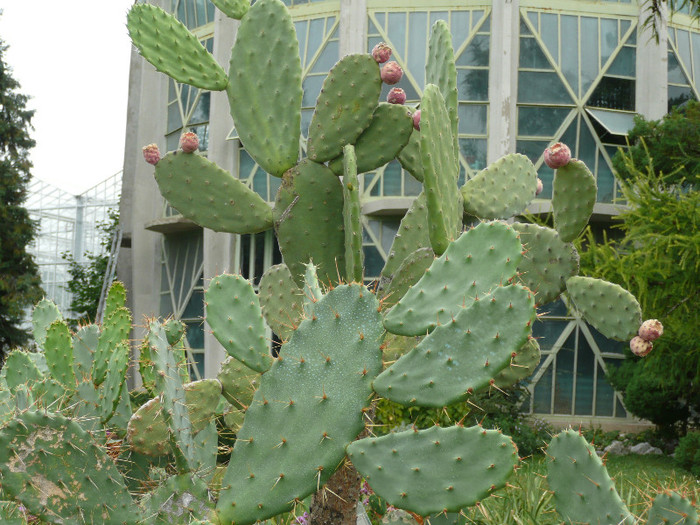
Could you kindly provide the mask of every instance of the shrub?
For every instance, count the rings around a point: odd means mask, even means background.
[[[689,471],[694,475],[700,477],[700,432],[691,432],[680,439],[679,444],[675,451],[675,460],[678,466]]]

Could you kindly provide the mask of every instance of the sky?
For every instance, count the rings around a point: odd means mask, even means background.
[[[37,143],[30,156],[33,163],[33,176],[74,194],[78,194],[120,171],[123,165],[130,52],[131,47],[126,27],[126,14],[134,0],[0,0],[0,37],[9,48],[5,54],[5,62],[12,70],[12,75],[21,85],[19,92],[31,97],[26,108],[35,110],[31,135]]]

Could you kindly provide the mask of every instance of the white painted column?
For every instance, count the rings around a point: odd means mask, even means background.
[[[211,91],[208,158],[231,173],[236,168],[237,146],[236,141],[225,140],[233,126],[233,121],[230,115],[228,99],[226,91]],[[203,268],[205,289],[209,287],[210,280],[218,275],[232,271],[235,252],[236,235],[226,233],[217,233],[205,227],[203,235]],[[230,18],[216,8],[214,23],[214,43],[213,54],[219,64],[228,72],[232,48],[239,22]],[[216,377],[220,369],[220,364],[228,355],[213,335],[209,326],[205,322],[204,333],[205,363],[204,369],[205,377]]]
[[[367,31],[367,7],[366,0],[341,0],[340,7],[339,30],[339,46],[340,58],[346,55],[354,53],[362,53],[366,52]]]
[[[658,44],[652,34],[651,28],[642,28],[643,22],[648,15],[646,2],[641,2],[639,16],[639,30],[637,38],[636,77],[636,112],[648,119],[659,120],[667,113],[668,93],[667,79],[668,75],[668,42],[667,9],[665,2],[660,3],[662,19],[657,22],[659,40]]]
[[[516,136],[517,73],[519,45],[519,0],[494,0],[491,13],[491,33],[489,85],[489,130],[487,156],[487,163],[491,163],[504,155],[515,151]]]

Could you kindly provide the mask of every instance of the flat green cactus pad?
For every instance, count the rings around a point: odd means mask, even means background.
[[[362,285],[340,285],[327,293],[314,305],[314,317],[304,320],[288,342],[281,348],[280,357],[261,378],[260,385],[246,414],[224,478],[217,508],[218,520],[222,523],[251,524],[291,509],[295,499],[302,499],[322,486],[342,461],[346,445],[354,439],[364,427],[363,411],[371,398],[371,382],[381,368],[380,340],[383,332],[377,298]]]
[[[510,154],[501,158],[476,174],[473,178],[467,180],[460,190],[464,199],[464,212],[483,219],[506,219],[523,212],[535,196],[537,185],[537,173],[532,163],[526,156],[519,154]]]
[[[383,278],[391,279],[406,258],[417,250],[423,248],[430,248],[430,238],[428,228],[428,212],[425,193],[421,192],[419,196],[415,198],[409,209],[402,219],[398,230],[393,242],[384,267],[381,274]]]
[[[419,406],[440,407],[465,400],[472,394],[495,384],[496,375],[511,364],[512,357],[526,341],[531,332],[531,325],[536,315],[532,293],[517,284],[498,288],[461,311],[451,320],[433,330],[420,344],[377,377],[373,385],[374,390],[383,397],[407,406]]]
[[[318,279],[325,285],[338,283],[345,274],[345,242],[343,210],[344,201],[342,184],[329,168],[306,159],[287,172],[284,177],[276,198],[274,212],[275,226],[280,250],[295,282],[300,287],[304,286],[305,264],[311,261],[318,267]]]
[[[63,320],[56,320],[49,327],[44,345],[45,349],[44,354],[46,358],[46,362],[51,372],[51,376],[69,390],[74,390],[76,386],[76,381],[73,369],[73,350],[71,332]]]
[[[221,384],[222,390],[222,394],[227,401],[238,408],[246,408],[251,402],[260,379],[260,373],[256,372],[249,368],[233,357],[229,357],[222,362],[220,371],[217,378]]]
[[[637,332],[642,322],[641,307],[634,296],[619,285],[595,278],[579,276],[573,276],[566,281],[567,291],[576,308],[590,324],[606,337],[622,341],[630,340]]]
[[[216,231],[242,234],[260,232],[272,228],[272,212],[268,205],[261,197],[232,175],[204,157],[195,153],[189,154],[180,151],[166,154],[156,165],[155,176],[161,192],[168,202],[184,216],[202,226]]]
[[[105,319],[111,316],[113,312],[119,308],[126,307],[126,290],[124,284],[119,281],[113,281],[109,288],[105,301],[103,317]]]
[[[379,67],[370,54],[352,54],[344,57],[332,68],[323,83],[309,127],[307,149],[308,158],[317,162],[324,162],[339,157],[345,144],[353,144],[370,124],[381,90],[382,84]]]
[[[144,514],[149,518],[148,522],[157,525],[169,525],[181,523],[191,524],[193,520],[205,518],[213,508],[213,504],[210,500],[207,485],[204,481],[189,473],[172,476],[163,484],[145,498],[142,504],[145,510]]]
[[[423,182],[424,178],[421,153],[420,148],[420,132],[414,129],[407,144],[401,151],[397,157],[402,167],[411,174],[414,178],[420,182]]]
[[[487,222],[465,232],[455,241],[451,243],[443,255],[437,259],[421,278],[388,313],[384,321],[385,328],[392,333],[408,336],[424,335],[440,324],[446,324],[477,297],[487,293],[499,285],[507,283],[514,275],[521,258],[522,246],[515,231],[503,222]]]
[[[212,3],[224,13],[231,18],[239,20],[245,16],[250,7],[250,0],[212,0]]]
[[[258,294],[263,314],[267,323],[275,334],[282,340],[288,339],[302,320],[304,296],[301,290],[292,277],[288,267],[284,264],[273,265],[265,272],[260,280]]]
[[[394,273],[390,282],[383,292],[382,295],[385,300],[384,304],[394,304],[400,300],[412,286],[416,284],[435,260],[435,256],[431,248],[428,247],[417,250],[404,259],[403,263]]]
[[[436,255],[442,255],[451,241],[458,237],[462,227],[463,207],[462,196],[457,185],[457,180],[459,172],[456,153],[452,139],[451,124],[442,94],[437,86],[430,84],[425,88],[421,104],[421,151],[426,199],[428,210],[428,222],[431,245]]]
[[[127,17],[127,25],[132,42],[138,48],[141,55],[157,69],[177,81],[203,89],[216,91],[225,89],[228,84],[227,74],[199,41],[177,18],[157,6],[146,3],[132,5]]]
[[[585,438],[574,430],[566,430],[553,437],[546,451],[546,455],[549,460],[547,479],[550,489],[554,494],[554,500],[557,511],[567,522],[601,525],[631,525],[637,522],[617,493],[613,482],[594,448],[586,442]]]
[[[39,370],[32,360],[27,352],[17,349],[8,354],[3,365],[7,387],[11,390],[22,384],[26,384],[33,385],[35,382],[40,381],[44,378],[44,374]]]
[[[228,353],[255,371],[263,372],[268,369],[272,361],[265,333],[265,324],[259,300],[250,282],[241,276],[225,274],[214,277],[205,293],[206,307],[206,320],[212,330],[214,335]]]
[[[73,367],[76,378],[78,382],[84,381],[90,378],[93,365],[93,357],[98,345],[100,330],[99,325],[91,324],[81,327],[73,336]]]
[[[454,161],[458,162],[459,154],[458,131],[458,101],[457,74],[454,50],[452,44],[452,37],[447,22],[439,20],[433,24],[428,44],[428,54],[425,69],[425,79],[426,85],[433,84],[437,86],[442,94],[449,119],[454,151]]]
[[[499,388],[505,388],[511,386],[520,381],[529,377],[533,373],[540,362],[541,358],[541,351],[540,346],[536,339],[531,338],[517,350],[516,355],[512,357],[510,365],[505,368],[494,377],[495,385]]]
[[[393,160],[408,142],[413,130],[412,114],[406,106],[382,102],[375,109],[368,127],[363,131],[354,144],[357,164],[357,173],[362,174],[378,168]],[[343,156],[335,159],[328,164],[331,170],[337,175],[343,175]]]
[[[433,427],[426,430],[410,430],[390,434],[377,438],[364,438],[348,445],[348,457],[356,468],[367,480],[375,492],[393,506],[411,511],[423,516],[441,512],[457,512],[487,497],[495,490],[504,485],[519,461],[517,448],[510,438],[494,430],[486,430],[479,426],[467,428],[455,426],[447,428]]]
[[[597,193],[597,185],[594,177],[584,163],[579,160],[572,160],[566,165],[556,170],[553,182],[552,207],[555,228],[559,233],[563,242],[570,242],[575,240],[588,223],[594,207]]]
[[[239,25],[231,57],[228,92],[231,114],[241,141],[248,152],[264,171],[279,178],[297,162],[299,154],[299,142],[301,131],[302,69],[296,32],[290,15],[285,5],[280,0],[259,0],[250,9]]]
[[[344,169],[343,184],[344,205],[343,210],[345,237],[345,257],[346,273],[345,278],[347,282],[357,282],[362,283],[364,267],[363,234],[360,187],[358,180],[358,165],[354,146],[349,144],[344,147],[342,164]]]
[[[698,514],[692,503],[675,492],[671,491],[667,493],[659,493],[654,500],[648,516],[647,525],[696,525],[698,522]]]
[[[135,506],[114,463],[81,427],[75,422],[56,414],[50,415],[38,412],[25,412],[18,415],[0,431],[0,471],[4,492],[24,505],[31,514],[53,523],[101,523],[113,525],[134,524],[139,520]]]
[[[43,348],[46,337],[46,331],[51,324],[57,320],[61,320],[62,316],[56,305],[51,301],[45,298],[35,305],[32,315],[32,324],[34,340],[39,348]]]
[[[572,243],[564,243],[556,230],[538,225],[525,223],[514,223],[511,227],[520,234],[520,240],[523,245],[525,253],[518,267],[519,277],[523,284],[532,290],[535,294],[535,299],[538,305],[544,305],[556,299],[566,288],[566,280],[570,277],[577,275],[579,268],[579,255]]]
[[[124,307],[119,307],[109,317],[104,319],[103,329],[99,336],[98,343],[93,358],[93,365],[91,374],[93,382],[98,385],[103,382],[107,372],[109,361],[114,350],[120,343],[128,341],[132,326],[132,317],[130,311]]]

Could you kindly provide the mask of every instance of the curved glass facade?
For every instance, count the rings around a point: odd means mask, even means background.
[[[300,46],[303,86],[301,155],[315,102],[326,74],[343,53],[366,52],[381,41],[389,43],[405,74],[399,85],[407,94],[407,105],[417,105],[425,85],[425,62],[431,26],[438,20],[446,21],[452,32],[458,78],[460,166],[463,181],[506,152],[519,152],[532,159],[546,188],[537,203],[546,203],[551,196],[552,171],[543,164],[542,151],[555,140],[569,144],[575,157],[584,160],[597,179],[599,216],[612,213],[618,194],[610,159],[624,142],[636,113],[660,119],[659,111],[700,97],[700,28],[684,13],[675,13],[662,37],[663,50],[652,49],[655,44],[640,29],[640,8],[634,0],[514,0],[506,3],[481,0],[365,0],[284,0],[292,15]],[[609,341],[568,310],[562,301],[547,306],[544,319],[533,328],[542,343],[543,359],[528,385],[532,395],[522,407],[527,412],[548,415],[627,418],[625,408],[605,378],[607,370],[621,361],[623,344]],[[423,187],[394,160],[382,168],[361,176],[363,201],[376,211],[363,217],[366,279],[379,277],[404,211]],[[168,97],[166,143],[173,150],[184,126],[198,132],[204,151],[211,140],[229,142],[228,168],[268,202],[273,202],[281,180],[262,171],[241,145],[234,126],[226,137],[210,135],[210,94],[171,81]],[[195,361],[201,366],[203,345],[201,289],[204,261],[202,231],[163,238],[162,313],[171,313],[188,322]],[[261,234],[237,237],[233,268],[255,282],[267,267],[281,260],[272,231]],[[212,52],[218,26],[210,0],[172,0],[171,9]]]

